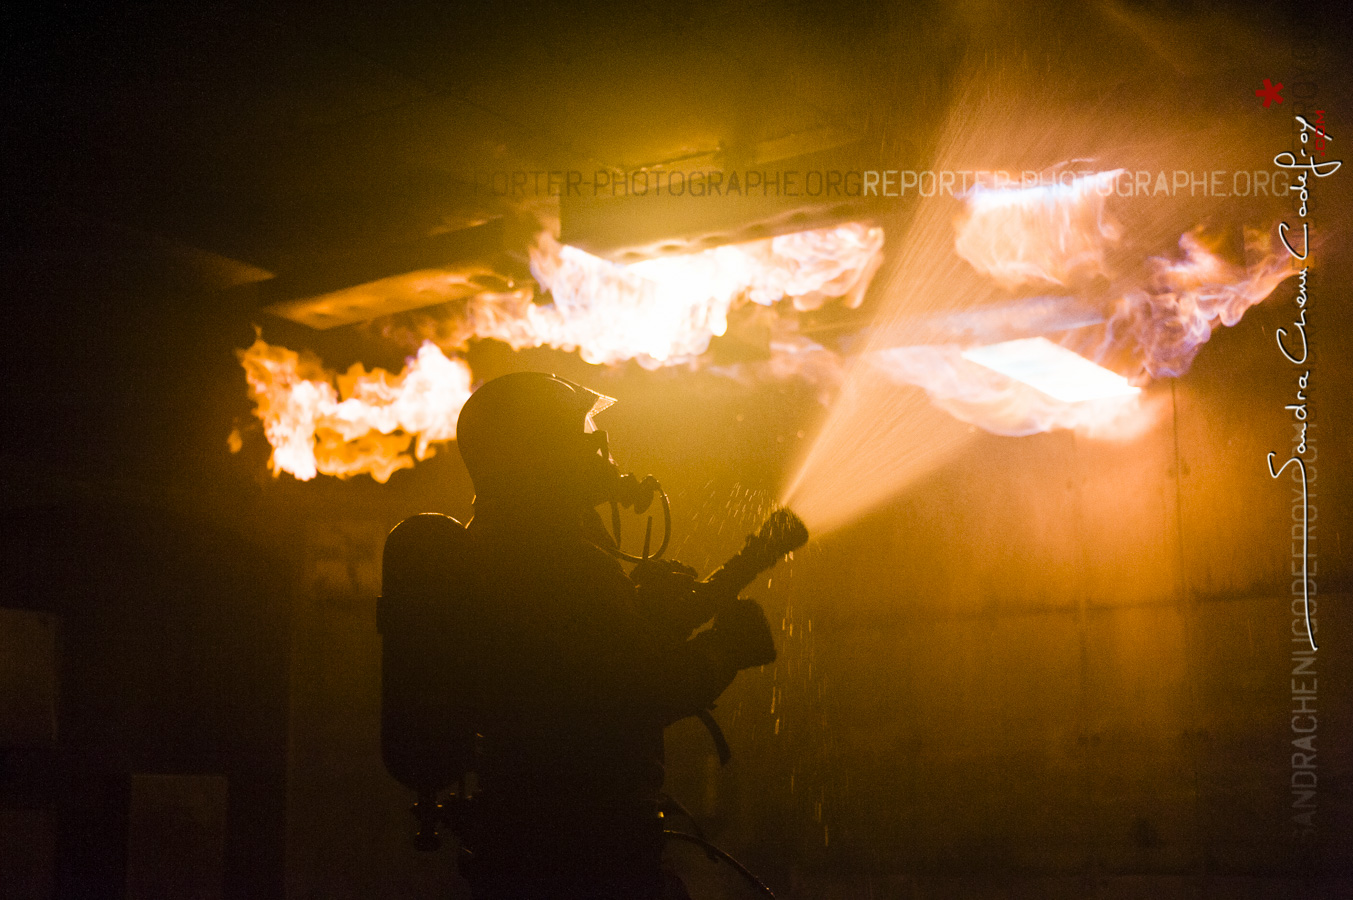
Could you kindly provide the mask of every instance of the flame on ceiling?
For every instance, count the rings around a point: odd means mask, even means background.
[[[259,340],[239,354],[263,430],[273,449],[269,468],[306,480],[320,473],[342,477],[365,473],[382,482],[454,438],[454,423],[474,380],[460,353],[476,340],[494,339],[518,349],[553,346],[597,365],[710,366],[709,342],[726,331],[730,312],[749,303],[764,307],[773,320],[770,360],[755,370],[756,378],[810,378],[831,388],[841,383],[848,359],[797,332],[798,314],[830,304],[858,307],[882,258],[883,230],[873,225],[847,224],[619,266],[543,235],[531,251],[531,271],[551,302],[541,303],[530,288],[472,296],[418,319],[413,331],[423,343],[399,375],[356,366],[340,376],[315,359]],[[1037,290],[1040,296],[1003,303],[1005,317],[1027,303],[1030,321],[1046,321],[1049,303],[1076,310],[1077,327],[1031,340],[909,344],[905,332],[882,348],[873,340],[863,360],[881,379],[923,387],[932,404],[956,418],[998,434],[1023,435],[1058,428],[1081,428],[1093,435],[1129,435],[1140,430],[1140,390],[1153,378],[1183,374],[1218,322],[1230,326],[1295,271],[1266,231],[1245,229],[1246,263],[1229,262],[1200,228],[1180,237],[1180,257],[1149,257],[1136,279],[1115,277],[1107,261],[1123,234],[1105,203],[1117,170],[1107,170],[1049,186],[1000,188],[981,183],[964,195],[951,249],[976,273],[1006,291]],[[980,307],[972,298],[956,297],[955,316]],[[751,377],[751,366],[719,368],[720,372]]]
[[[398,376],[356,365],[342,376],[326,369],[317,359],[259,340],[239,353],[257,416],[273,449],[269,468],[307,481],[318,473],[343,477],[364,473],[380,482],[434,453],[436,444],[454,439],[456,417],[470,392],[471,376],[465,361],[445,354],[463,351],[474,340],[495,339],[518,349],[546,346],[579,353],[589,364],[616,365],[632,360],[647,368],[698,363],[713,337],[724,334],[731,308],[747,303],[770,307],[783,301],[796,310],[814,309],[829,301],[857,307],[882,256],[883,232],[879,227],[851,223],[711,249],[696,254],[618,265],[541,235],[531,254],[532,273],[553,302],[539,304],[530,289],[476,295],[440,318],[424,317],[417,326],[423,343]],[[239,434],[231,434],[232,450],[242,444]]]

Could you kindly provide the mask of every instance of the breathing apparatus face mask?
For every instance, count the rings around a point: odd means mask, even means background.
[[[591,506],[617,499],[618,487],[622,474],[610,454],[606,431],[593,430],[582,435],[578,442],[580,457],[578,472],[584,501]]]
[[[612,536],[615,546],[603,548],[617,557],[632,562],[638,562],[650,558],[653,524],[650,515],[643,543],[642,555],[636,556],[621,550],[621,524],[620,507],[626,507],[638,515],[647,512],[656,495],[662,499],[663,528],[660,546],[652,556],[661,556],[665,551],[671,536],[670,508],[666,495],[656,478],[650,475],[641,479],[633,474],[623,474],[611,456],[606,431],[595,429],[590,413],[586,419],[586,430],[579,444],[584,455],[582,470],[586,502],[593,507],[608,502],[611,506]]]
[[[612,521],[617,530],[621,505],[641,514],[647,511],[655,496],[664,498],[662,549],[670,535],[670,511],[656,478],[623,474],[611,456],[606,432],[595,428],[594,417],[614,403],[614,399],[547,373],[518,372],[496,378],[478,389],[462,409],[457,425],[459,448],[475,486],[477,499],[513,505],[543,505],[549,507],[595,507],[608,502],[613,508]]]
[[[610,454],[607,433],[603,430],[595,430],[589,415],[587,422],[593,429],[584,434],[581,441],[584,457],[582,468],[585,494],[590,505],[612,502],[641,514],[646,511],[660,487],[653,475],[641,479],[632,474],[623,474]]]

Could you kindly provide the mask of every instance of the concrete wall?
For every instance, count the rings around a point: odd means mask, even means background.
[[[669,787],[720,842],[790,897],[1334,897],[1348,887],[1350,747],[1348,570],[1339,549],[1350,511],[1342,388],[1350,384],[1347,358],[1328,344],[1316,363],[1312,557],[1316,562],[1317,792],[1313,834],[1298,838],[1291,793],[1293,628],[1291,563],[1292,483],[1267,475],[1266,453],[1291,451],[1290,371],[1270,342],[1291,311],[1275,302],[1214,337],[1187,378],[1155,384],[1148,399],[1163,410],[1153,430],[1125,445],[1096,442],[1064,432],[1017,439],[979,435],[964,453],[885,508],[787,562],[755,590],[781,632],[778,663],[742,674],[718,706],[736,758],[720,770],[703,730],[688,720],[669,731]],[[428,896],[455,889],[449,852],[422,858],[408,850],[407,796],[382,773],[376,754],[378,648],[373,608],[381,534],[397,517],[390,508],[372,518],[317,524],[309,534],[309,577],[293,631],[289,857],[293,898]],[[781,426],[775,399],[757,408],[731,389],[694,380],[639,383],[627,417],[606,426],[637,467],[672,474],[681,556],[709,568],[756,523],[761,473],[791,459],[763,448]],[[674,850],[697,888],[736,888],[735,881],[701,856]],[[739,409],[756,422],[760,443],[739,452],[733,420]],[[695,414],[669,421],[680,391],[703,392]],[[402,513],[418,501],[401,493]],[[752,473],[734,487],[728,475]]]

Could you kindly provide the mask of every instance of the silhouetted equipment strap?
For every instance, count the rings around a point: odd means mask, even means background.
[[[705,839],[689,833],[672,830],[664,830],[663,835],[668,838],[683,840],[700,846],[711,859],[720,859],[727,863],[746,879],[761,893],[770,900],[774,900],[775,896],[769,887],[757,878],[751,871],[729,854]]]
[[[731,749],[721,728],[709,710],[702,710],[695,714],[709,732],[714,744],[721,765],[726,765],[731,758]]]

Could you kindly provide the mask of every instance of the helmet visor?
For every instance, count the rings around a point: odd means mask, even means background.
[[[616,398],[610,397],[582,386],[558,376],[554,376],[557,380],[568,384],[579,396],[584,404],[590,399],[591,404],[584,416],[584,433],[592,433],[597,430],[593,417],[607,409],[617,402]]]

